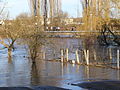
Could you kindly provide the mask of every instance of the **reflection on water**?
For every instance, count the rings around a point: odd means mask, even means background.
[[[56,38],[58,39],[53,39],[52,41],[52,45],[46,45],[45,48],[45,55],[47,60],[58,59],[60,59],[61,55],[60,55],[61,53],[60,52],[62,48],[64,51],[64,58],[68,57],[66,55],[66,49],[68,48],[69,51],[68,52],[69,55],[68,56],[69,60],[76,60],[76,50],[78,50],[79,58],[81,63],[85,63],[86,62],[84,54],[84,50],[87,51],[85,50],[89,50],[89,60],[90,60],[89,62],[94,64],[97,63],[102,64],[109,63],[106,65],[112,66],[110,67],[114,66],[118,66],[115,64],[117,63],[116,58],[117,60],[117,50],[119,50],[119,47],[113,46],[115,47],[111,46],[107,47],[108,46],[100,46],[95,43],[98,41],[95,41],[91,43],[88,44],[88,42],[83,40],[84,39],[62,39]]]
[[[78,87],[72,86],[69,83],[79,82],[85,80],[90,79],[88,80],[97,79],[110,79],[119,80],[119,76],[120,74],[119,70],[117,70],[109,68],[104,68],[89,66],[76,65],[67,63],[65,64],[58,62],[47,61],[39,59],[35,62],[37,63],[33,65],[32,66],[30,60],[26,57],[27,55],[27,53],[25,49],[21,46],[16,46],[17,49],[16,50],[13,54],[11,63],[8,63],[7,53],[4,52],[6,52],[5,50],[1,51],[0,52],[1,56],[0,59],[0,87],[7,86],[22,86],[41,85],[57,86],[61,87],[78,89]],[[69,50],[69,59],[75,60],[76,57],[75,54],[76,49],[80,50],[79,51],[79,57],[81,61],[84,61],[82,57],[84,57],[80,52],[85,48],[81,39],[53,39],[53,41],[51,45],[44,46],[46,59],[52,60],[54,58],[60,58],[60,50],[61,48],[65,49],[68,48]],[[102,62],[115,61],[117,56],[116,55],[117,49],[120,49],[117,47],[106,47],[94,45],[91,45],[91,46],[89,49],[91,53],[90,54],[90,58],[91,62]],[[41,53],[40,57],[42,55]]]
[[[28,61],[25,57],[24,59],[25,52],[26,53],[24,49],[18,48],[21,50],[16,49],[16,50],[13,54],[12,58],[12,62],[8,62],[9,60],[8,61],[7,51],[5,55],[5,51],[1,51],[0,54],[1,54],[0,61],[0,86],[4,87],[9,86],[25,86],[30,85],[30,77],[31,79],[30,74],[30,69],[31,71],[30,66]]]
[[[47,62],[42,61],[38,61],[39,65],[37,65],[35,70],[31,70],[35,73],[32,73],[32,85],[43,85],[58,86],[67,88],[71,85],[68,85],[68,83],[73,83],[78,82],[89,79],[110,79],[119,80],[118,76],[119,74],[118,70],[117,70],[106,68],[91,67],[87,66],[88,67],[75,65],[74,66],[70,64],[68,64],[64,65],[59,62],[53,62],[45,61]]]

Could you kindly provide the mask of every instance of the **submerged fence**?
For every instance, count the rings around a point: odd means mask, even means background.
[[[120,62],[120,50],[118,49],[115,51],[114,49],[114,54],[111,48],[107,49],[109,50],[105,52],[106,53],[101,56],[100,56],[98,52],[97,54],[95,50],[84,49],[82,50],[76,49],[74,53],[75,59],[71,59],[70,53],[68,48],[65,49],[61,49],[59,52],[59,55],[56,59],[56,57],[52,60],[57,61],[58,61],[62,63],[67,63],[79,65],[85,65],[90,66],[103,67],[107,68],[120,69],[120,64],[119,66]],[[44,57],[45,59],[45,56]]]

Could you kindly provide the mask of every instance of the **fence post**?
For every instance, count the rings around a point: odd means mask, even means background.
[[[110,60],[112,60],[112,52],[111,48],[109,48],[109,52]]]
[[[84,50],[85,58],[87,66],[88,64],[89,66],[89,50]]]
[[[80,64],[78,52],[78,48],[76,51],[76,55],[77,63]]]
[[[69,59],[68,54],[68,47],[66,50],[66,61],[68,62]]]
[[[89,65],[89,50],[87,50],[87,65]]]
[[[72,60],[72,64],[75,64],[75,60]]]
[[[95,50],[93,51],[94,55],[94,60],[97,61],[96,51]]]
[[[64,60],[63,48],[62,50],[61,48],[61,62],[65,61]]]
[[[117,50],[117,67],[119,70],[119,50]]]
[[[45,61],[45,52],[43,52],[43,58]]]

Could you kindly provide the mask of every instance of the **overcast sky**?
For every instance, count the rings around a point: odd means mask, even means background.
[[[21,13],[25,12],[29,13],[30,11],[28,1],[30,0],[6,0],[7,2],[7,8],[9,11],[10,18],[14,18]],[[62,0],[62,9],[63,11],[67,11],[70,15],[70,16],[74,17],[78,16],[77,12],[78,6],[79,8],[79,16],[83,15],[82,14],[82,8],[80,2],[80,0]]]

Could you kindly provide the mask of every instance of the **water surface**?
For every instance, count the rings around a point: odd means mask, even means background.
[[[24,46],[16,45],[16,49],[13,53],[12,60],[12,62],[9,62],[8,59],[7,55],[7,51],[6,49],[2,50],[0,50],[0,56],[1,54],[0,61],[0,87],[17,86],[35,86],[33,85],[40,86],[55,86],[67,88],[72,89],[81,89],[78,87],[76,87],[69,84],[74,83],[85,81],[96,80],[102,80],[100,79],[107,80],[118,80],[120,79],[119,74],[120,76],[120,71],[118,70],[113,69],[109,68],[103,68],[91,66],[87,66],[70,64],[69,63],[65,64],[58,62],[54,61],[46,61],[60,58],[60,49],[64,49],[64,51],[67,47],[69,50],[69,59],[72,60],[76,60],[75,52],[78,48],[79,52],[79,57],[81,61],[82,61],[84,57],[85,56],[81,55],[81,51],[87,48],[88,49],[90,50],[90,58],[91,62],[94,62],[94,58],[95,59],[93,51],[96,53],[96,60],[99,61],[103,62],[103,60],[111,61],[116,61],[116,54],[119,47],[113,47],[111,46],[109,47],[94,45],[93,44],[86,46],[83,39],[71,39],[65,38],[67,39],[61,39],[57,38],[55,39],[50,39],[52,40],[51,44],[44,46],[43,49],[39,50],[42,52],[45,52],[45,60],[41,59],[39,59],[36,61],[36,65],[32,65],[27,53],[26,48],[25,50]],[[112,57],[112,58],[110,57],[111,55]],[[42,55],[41,53],[40,56]]]

